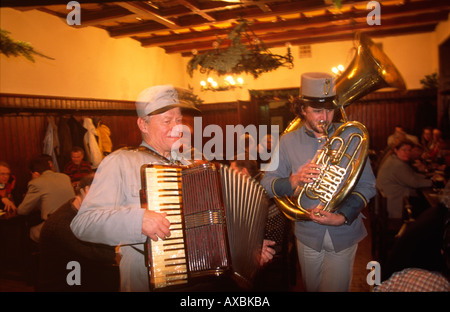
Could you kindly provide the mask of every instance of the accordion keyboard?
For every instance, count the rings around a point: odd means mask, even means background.
[[[251,283],[258,269],[268,210],[267,194],[261,185],[254,180],[239,173],[226,166],[207,163],[199,166],[145,165],[141,168],[142,188],[141,192],[143,208],[158,212],[165,212],[171,224],[171,237],[155,242],[149,239],[146,245],[149,268],[150,286],[152,290],[193,282],[201,277],[218,276],[231,271],[237,282],[245,287]]]
[[[154,165],[149,167],[144,167],[147,186],[145,192],[146,192],[147,202],[151,204],[150,210],[158,212],[163,212],[167,213],[167,218],[171,223],[170,229],[171,236],[163,240],[160,239],[156,242],[152,241],[150,245],[148,258],[151,263],[150,282],[153,288],[160,288],[187,283],[188,275],[187,271],[185,239],[183,233],[182,210],[181,181],[181,169],[176,167],[159,166]]]

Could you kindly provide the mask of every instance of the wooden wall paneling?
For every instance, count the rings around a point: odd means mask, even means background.
[[[35,120],[36,116],[20,116],[11,119],[15,121],[15,129],[11,129],[12,133],[10,133],[15,135],[17,144],[19,148],[14,158],[16,168],[18,168],[17,172],[17,176],[18,180],[16,186],[18,190],[22,190],[20,194],[25,194],[27,188],[27,184],[31,177],[29,166],[31,159],[33,158],[32,153],[39,141],[39,132],[30,129],[30,120]]]
[[[226,142],[232,139],[226,136],[226,125],[235,125],[239,124],[238,105],[236,102],[231,102],[228,103],[204,104],[199,107],[201,111],[202,125],[202,150],[206,142],[211,141],[214,135],[213,133],[211,137],[204,137],[204,129],[209,125],[216,125],[220,127],[222,131],[223,137],[223,145],[222,149],[224,154],[226,153]],[[236,146],[236,138],[233,138],[234,142]]]
[[[33,124],[32,133],[36,133],[39,137],[38,136],[37,144],[32,145],[34,149],[29,152],[31,152],[30,157],[30,158],[40,154],[42,151],[44,137],[48,126],[48,123],[45,117],[46,116],[33,116],[32,120]],[[56,124],[60,121],[58,120],[57,119]]]
[[[17,175],[21,179],[20,183],[25,185],[29,178],[28,165],[31,158],[42,153],[42,143],[48,125],[47,117],[50,113],[57,118],[63,115],[76,114],[80,116],[93,116],[97,118],[102,118],[106,126],[110,127],[113,150],[123,146],[136,146],[140,144],[141,138],[136,122],[137,118],[135,112],[134,103],[110,101],[95,101],[91,102],[84,99],[61,99],[47,98],[40,96],[21,96],[0,94],[0,159],[8,161]],[[411,90],[405,93],[395,92],[375,92],[345,108],[349,120],[357,120],[365,124],[369,131],[371,142],[370,148],[380,152],[386,147],[387,139],[396,124],[401,124],[417,136],[426,120],[433,120],[433,109],[435,109],[436,95],[425,90]],[[202,131],[209,125],[217,125],[222,129],[224,136],[224,144],[223,149],[226,153],[225,141],[232,139],[226,137],[226,126],[239,124],[238,105],[235,101],[226,103],[206,104],[201,105]],[[74,104],[85,109],[78,111],[73,110]],[[89,105],[102,108],[99,110],[90,110]],[[202,146],[211,139],[207,137],[203,139]],[[259,109],[259,104],[255,102],[252,107]],[[255,122],[256,127],[260,124]]]
[[[254,111],[252,115],[251,106],[251,102],[249,101],[242,101],[238,100],[237,103],[237,110],[238,118],[237,120],[238,124],[242,124],[242,125],[246,126],[250,124],[257,124],[257,120],[253,120],[255,116]]]
[[[103,123],[110,129],[111,133],[110,137],[113,144],[113,150],[126,146],[137,146],[141,143],[142,139],[140,132],[137,125],[137,116],[102,116]]]
[[[5,160],[6,160],[7,151],[11,148],[10,147],[12,143],[12,138],[6,134],[9,132],[7,131],[8,127],[7,125],[8,121],[7,116],[0,116],[0,133],[1,137],[0,142],[0,159]]]
[[[443,135],[443,139],[450,140],[450,90],[445,92],[448,92],[439,94],[439,106],[440,112],[437,117],[439,126],[442,131]]]
[[[33,158],[43,153],[43,142],[48,126],[47,115],[43,114],[31,114],[25,115],[0,115],[0,129],[1,133],[0,148],[0,159],[8,162],[17,178],[17,186],[21,193],[25,192],[28,181],[31,177],[29,173],[29,164],[32,158]],[[105,125],[109,127],[111,131],[111,138],[113,145],[113,150],[125,146],[138,146],[141,142],[141,136],[136,123],[137,117],[129,116],[102,116]],[[58,125],[58,116],[55,121]]]
[[[2,155],[3,159],[9,163],[13,172],[17,179],[16,186],[20,194],[23,194],[26,190],[27,184],[31,176],[29,172],[29,164],[32,158],[42,154],[42,144],[46,129],[46,124],[43,116],[2,116],[2,121],[3,127],[2,138],[6,143],[4,154]]]
[[[373,127],[375,130],[373,141],[373,149],[380,151],[384,150],[387,142],[387,138],[391,132],[392,128],[391,124],[395,117],[391,113],[388,105],[383,102],[379,102],[374,105],[375,109],[374,111],[378,118],[376,120]]]
[[[22,131],[24,127],[24,117],[22,116],[17,117],[19,118],[14,118],[10,121],[12,121],[12,126],[10,130],[10,134],[15,138],[16,145],[15,143],[15,152],[14,159],[20,161],[24,160],[25,152],[27,148],[28,143],[24,136],[24,132]],[[36,138],[33,138],[33,145],[36,141]]]
[[[29,172],[29,164],[32,158],[42,154],[43,142],[48,125],[47,116],[54,116],[57,125],[61,116],[74,115],[94,117],[105,115],[106,125],[111,129],[111,137],[114,147],[121,145],[138,145],[141,141],[139,130],[137,129],[134,102],[124,101],[109,101],[28,95],[6,94],[0,94],[0,159],[8,162],[17,179],[16,186],[22,195],[26,192],[27,184],[31,176]]]
[[[20,140],[22,144],[18,144],[19,146],[19,151],[20,159],[29,159],[31,153],[30,152],[31,149],[27,146],[35,144],[39,144],[39,133],[33,133],[30,127],[30,120],[34,120],[34,116],[28,117],[21,116],[15,120],[17,120],[16,129],[17,136]]]
[[[386,148],[388,135],[392,134],[396,125],[402,125],[409,133],[419,137],[422,129],[428,125],[435,126],[435,105],[436,97],[432,92],[425,90],[411,90],[406,92],[375,92],[348,106],[345,109],[349,120],[356,120],[362,122],[368,129],[370,136],[370,148],[376,151],[380,151]]]

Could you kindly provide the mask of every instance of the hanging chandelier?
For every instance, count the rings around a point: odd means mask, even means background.
[[[213,71],[218,75],[238,75],[243,73],[252,75],[255,79],[265,72],[272,71],[282,66],[284,67],[293,68],[293,58],[291,54],[290,44],[287,44],[287,54],[284,56],[271,53],[268,49],[266,49],[263,43],[250,28],[248,20],[239,20],[239,24],[229,33],[227,37],[230,42],[227,48],[219,48],[224,39],[218,39],[213,45],[215,49],[200,55],[193,50],[193,56],[187,65],[187,71],[192,78],[194,71],[198,69],[201,73],[208,74]]]
[[[228,75],[226,78],[224,78],[222,83],[220,82],[215,81],[212,77],[208,77],[206,81],[202,80],[200,83],[201,87],[201,91],[225,91],[237,88],[242,88],[243,84],[244,86],[244,81],[242,77],[233,77],[232,75]]]

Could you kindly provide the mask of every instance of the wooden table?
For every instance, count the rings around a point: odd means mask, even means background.
[[[437,207],[440,201],[440,193],[441,189],[429,188],[421,188],[420,191],[423,195],[430,205],[430,207]]]

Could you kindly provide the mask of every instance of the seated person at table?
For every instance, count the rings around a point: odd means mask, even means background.
[[[426,151],[428,151],[432,142],[432,127],[426,127],[424,128],[423,128],[420,140],[420,144],[423,146]]]
[[[414,145],[411,150],[410,160],[410,164],[416,172],[423,173],[423,174],[427,173],[427,166],[422,157],[423,154],[425,150],[423,146],[420,144],[414,144]]]
[[[442,253],[442,247],[446,220],[449,216],[450,198],[450,182],[442,191],[442,198],[436,206],[427,209],[416,218],[414,222],[409,223],[402,235],[396,241],[389,256],[388,261],[383,265],[382,274],[382,280],[389,278],[393,273],[398,272],[407,268],[418,268],[430,271],[442,272],[445,265]]]
[[[374,291],[381,292],[402,292],[406,291],[421,292],[429,292],[433,291],[446,292],[450,291],[450,209],[450,184],[448,184],[443,191],[443,195],[439,205],[426,211],[413,223],[409,226],[395,245],[389,261],[382,271],[384,281],[380,286],[375,287]]]
[[[71,153],[71,159],[65,166],[63,172],[69,176],[71,180],[72,185],[75,187],[83,176],[87,175],[93,172],[91,165],[88,161],[83,160],[85,155],[84,151],[81,147],[73,146]]]
[[[117,291],[119,287],[118,268],[114,272],[115,254],[115,248],[110,246],[83,242],[75,237],[70,228],[70,223],[77,213],[83,200],[88,192],[95,174],[89,174],[81,179],[76,189],[76,197],[69,200],[49,216],[42,229],[39,247],[41,252],[40,258],[39,281],[38,291]],[[80,266],[80,278],[79,283],[75,283],[76,279],[75,274],[71,280],[74,281],[73,285],[69,285],[66,280],[71,270],[67,268],[67,264],[72,261],[77,261]]]
[[[447,149],[446,144],[446,143],[442,138],[442,131],[439,129],[435,128],[432,133],[433,135],[432,142],[431,142],[429,151],[427,155],[431,160],[431,161],[436,163],[436,167],[437,167],[445,163],[445,157],[444,159],[445,150]]]
[[[417,188],[431,187],[433,183],[432,179],[428,179],[423,175],[415,172],[409,163],[412,148],[415,144],[405,139],[393,148],[393,152],[381,165],[377,173],[376,186],[387,199],[387,204],[388,218],[393,221],[401,225],[403,209],[403,200],[406,196],[411,199],[417,199],[418,195],[416,191]],[[417,203],[416,209],[424,209],[427,207],[421,207],[423,203]]]
[[[27,215],[36,209],[40,209],[41,222],[37,225],[30,227],[30,237],[34,242],[39,242],[40,231],[45,221],[51,213],[60,207],[64,203],[75,196],[74,190],[70,182],[70,178],[65,174],[52,171],[52,164],[51,157],[47,155],[43,155],[32,160],[31,165],[31,170],[32,178],[28,183],[27,192],[23,200],[16,210],[19,215]]]
[[[11,170],[9,164],[0,160],[0,199],[1,197],[0,204],[0,209],[9,212],[13,212],[17,209],[15,203],[16,200],[14,194],[15,181],[15,177],[11,174]]]
[[[404,140],[409,140],[413,142],[414,143],[419,143],[418,138],[414,136],[407,133],[402,126],[398,125],[394,127],[394,132],[388,137],[387,144],[389,147],[393,147],[397,145],[400,142]]]

